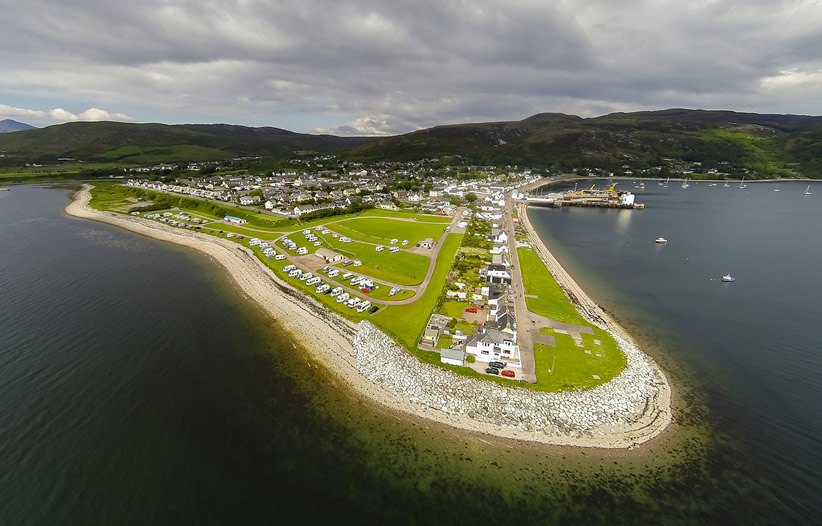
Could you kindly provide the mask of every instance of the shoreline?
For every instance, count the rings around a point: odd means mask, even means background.
[[[189,247],[201,252],[225,269],[240,291],[272,317],[304,347],[312,357],[320,362],[339,380],[359,395],[380,406],[474,434],[548,445],[590,448],[621,449],[631,448],[659,436],[671,423],[670,388],[664,375],[655,363],[648,358],[662,380],[658,395],[645,404],[643,413],[634,423],[604,429],[598,428],[584,436],[557,436],[538,431],[531,431],[474,420],[466,415],[452,414],[414,404],[366,378],[358,369],[353,343],[359,329],[355,324],[335,314],[278,278],[247,248],[230,241],[200,235],[131,216],[94,210],[89,205],[91,186],[86,185],[73,195],[65,210],[68,215],[114,225],[143,235]],[[571,287],[578,301],[588,302],[586,312],[600,313],[598,317],[626,341],[634,343],[627,333],[593,303],[556,262],[562,274],[554,276]]]

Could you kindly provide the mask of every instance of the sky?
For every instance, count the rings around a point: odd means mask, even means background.
[[[77,120],[182,123],[222,123],[278,127],[300,132],[352,135],[399,134],[439,124],[522,119],[540,112],[561,112],[588,117],[615,112],[677,107],[818,115],[822,112],[822,1],[753,0],[253,0],[0,0],[0,119],[9,118],[41,126]]]

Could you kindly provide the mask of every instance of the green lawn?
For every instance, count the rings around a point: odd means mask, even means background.
[[[419,300],[411,304],[392,306],[374,315],[372,321],[389,335],[417,356],[416,345],[439,298],[452,265],[456,251],[460,244],[463,235],[449,234],[443,243],[431,282]],[[437,363],[439,358],[437,354]]]
[[[535,345],[535,354],[537,383],[526,385],[529,389],[541,391],[556,391],[572,389],[588,389],[608,382],[625,368],[627,361],[623,353],[619,350],[615,341],[604,331],[595,328],[595,335],[582,334],[583,347],[578,347],[570,335],[553,333],[550,329],[543,329],[543,333],[554,335],[557,347],[539,344]],[[599,340],[602,345],[596,345],[593,340]],[[584,350],[589,350],[592,354],[587,354]],[[597,375],[601,379],[596,379],[592,376]],[[553,374],[550,372],[553,364]]]
[[[438,313],[443,314],[450,317],[459,319],[464,311],[469,305],[467,302],[460,302],[452,300],[445,300],[442,304],[438,310]]]
[[[453,341],[452,337],[447,335],[444,335],[439,338],[437,345],[437,347],[441,349],[445,349],[449,348]]]
[[[392,286],[386,284],[378,281],[374,280],[375,285],[379,286],[370,293],[362,296],[387,301],[395,301],[404,300],[412,297],[416,294],[414,290],[406,289],[404,294],[399,293],[394,296],[389,296]],[[338,266],[334,267],[342,273],[334,278],[330,278],[324,274],[321,275],[325,281],[331,284],[350,285],[350,280],[346,281],[341,279],[345,273],[350,272],[356,275],[363,275],[358,271],[363,267],[355,267],[351,266],[347,267]]]
[[[568,300],[565,294],[553,278],[536,253],[531,248],[518,248],[518,256],[526,294],[538,296],[534,298],[525,298],[529,310],[537,314],[545,316],[558,321],[583,325],[589,325]]]
[[[386,217],[409,218],[415,218],[419,221],[423,222],[438,223],[447,223],[451,222],[452,218],[447,216],[442,216],[423,214],[417,214],[413,212],[403,211],[394,211],[378,209],[370,209],[360,212],[360,217]]]
[[[319,237],[325,241],[328,247],[352,259],[359,259],[363,265],[357,268],[359,273],[381,280],[400,285],[416,285],[421,283],[424,279],[431,261],[427,256],[401,251],[391,254],[386,250],[378,253],[373,245],[354,242],[350,243],[343,243],[329,235],[320,235]],[[299,240],[292,235],[292,240],[299,244]]]
[[[408,221],[395,220],[386,218],[364,217],[345,220],[328,226],[329,228],[341,234],[356,240],[388,245],[390,239],[408,240],[410,248],[426,238],[440,239],[445,227],[440,224],[430,224]]]

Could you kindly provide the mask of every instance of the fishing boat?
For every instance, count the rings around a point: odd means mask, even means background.
[[[660,237],[655,240],[656,245],[657,244],[665,244],[668,242],[667,239],[663,238],[664,237]]]
[[[738,185],[738,189],[743,189],[747,188],[747,185],[744,184],[744,176],[741,181],[739,187]]]
[[[730,272],[722,277],[722,281],[725,282],[733,282],[736,280],[730,274]]]
[[[810,189],[810,185],[808,185],[805,190],[804,189],[803,195],[812,195]]]

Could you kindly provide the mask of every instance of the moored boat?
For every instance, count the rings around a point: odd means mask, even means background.
[[[668,242],[667,239],[663,238],[664,237],[660,237],[655,240],[655,243],[660,244],[665,244]]]
[[[725,282],[733,282],[736,280],[730,274],[730,272],[722,277],[722,281]]]

